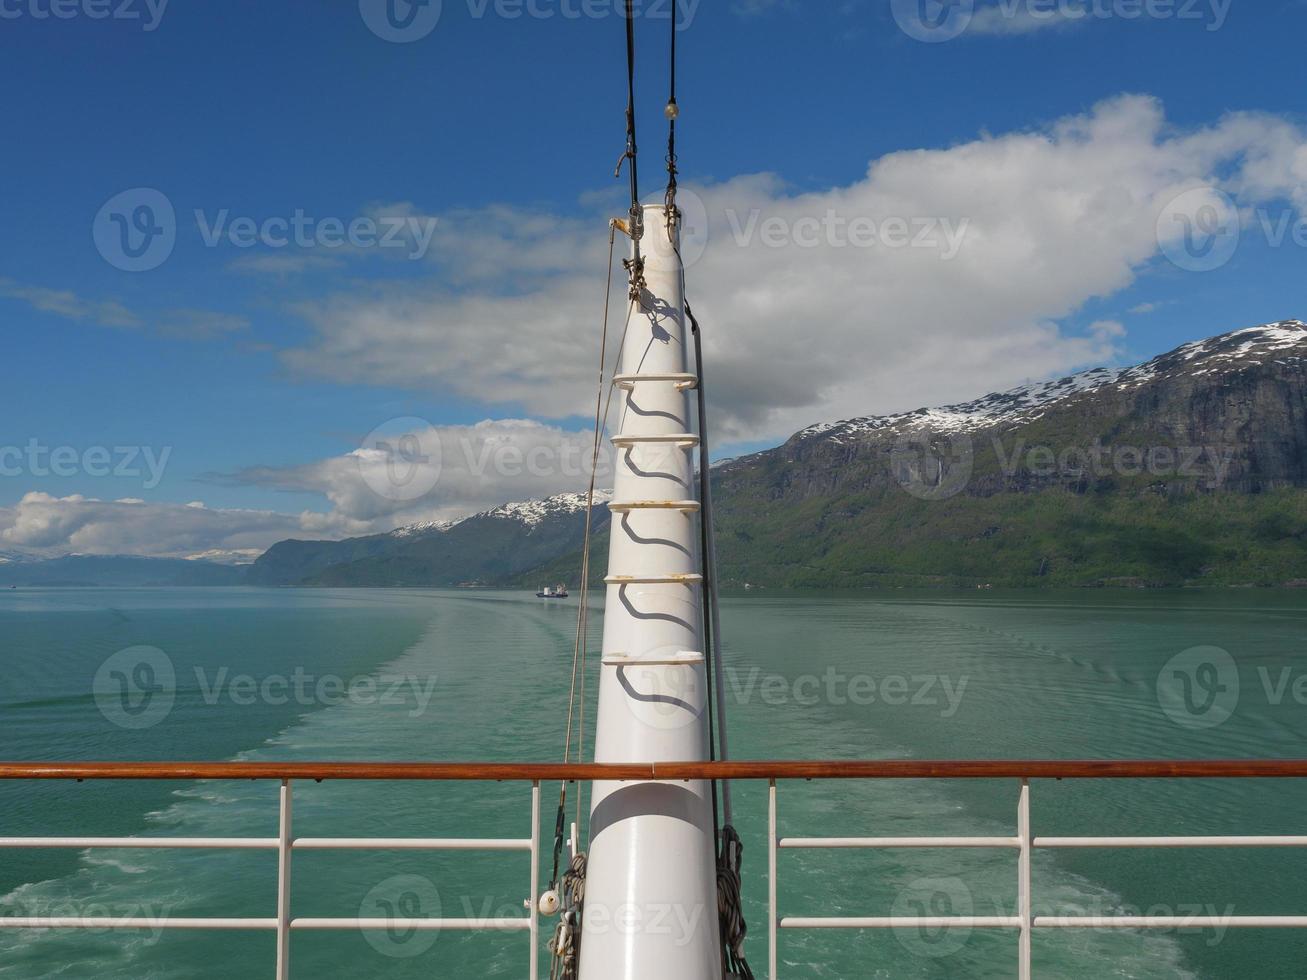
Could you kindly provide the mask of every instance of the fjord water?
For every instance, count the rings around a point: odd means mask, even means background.
[[[0,594],[0,755],[8,759],[557,760],[561,752],[575,605],[492,592],[179,590],[29,590]],[[1307,707],[1294,698],[1294,681],[1306,673],[1307,597],[1288,593],[886,593],[751,595],[724,600],[733,751],[748,758],[1120,758],[1302,757]],[[275,855],[264,851],[0,851],[0,916],[272,916],[275,904]],[[1307,857],[1297,851],[1037,852],[1033,900],[1037,914],[1307,914]],[[786,915],[1015,914],[1015,860],[1009,851],[784,852],[780,864],[780,911]],[[292,897],[295,916],[518,916],[529,878],[523,854],[296,853]],[[1297,782],[1037,782],[1031,787],[1036,835],[1307,834],[1307,787]],[[262,783],[0,784],[0,835],[275,836],[276,788]],[[1307,950],[1304,933],[1199,929],[1175,933],[1048,932],[1036,935],[1035,975],[1044,978],[1301,978]],[[1013,782],[787,783],[780,791],[780,832],[786,836],[1012,835],[1017,788]],[[241,978],[271,975],[274,940],[266,933],[4,931],[0,933],[0,977]],[[299,836],[526,836],[529,790],[517,785],[297,784],[294,832]],[[952,932],[782,933],[782,977],[1010,978],[1016,971],[1012,934]],[[296,933],[292,945],[294,977],[524,977],[524,935]],[[147,717],[152,727],[125,728],[94,678],[110,656],[136,646],[160,650],[177,677],[175,700]],[[736,786],[737,823],[743,838],[750,955],[757,973],[766,964],[765,786]],[[1237,661],[1237,676],[1203,674],[1177,655],[1196,647],[1223,648]],[[1173,680],[1188,671],[1218,710],[1186,714]],[[546,787],[543,824],[551,828],[556,787]]]

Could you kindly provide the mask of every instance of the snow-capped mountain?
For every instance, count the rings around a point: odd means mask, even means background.
[[[1172,584],[1203,582],[1278,584],[1307,576],[1307,465],[1307,325],[1295,319],[1249,328],[1186,345],[1134,367],[1093,370],[944,407],[809,427],[775,449],[718,463],[712,469],[724,582],[811,586],[962,582],[1071,585],[1120,580]],[[255,584],[451,586],[463,584],[528,585],[574,578],[585,527],[585,494],[573,493],[497,507],[456,522],[407,526],[389,534],[338,542],[283,542],[259,560],[250,577]],[[598,506],[594,530],[605,531],[608,509]]]
[[[586,509],[588,501],[586,493],[563,493],[545,499],[508,503],[459,520],[440,522],[426,522],[404,526],[390,533],[392,537],[409,539],[444,533],[468,521],[492,519],[516,520],[530,529],[548,520],[579,514]],[[595,490],[595,508],[605,507],[612,497],[611,491]]]
[[[821,436],[837,442],[880,430],[910,427],[945,433],[969,432],[1001,425],[1012,426],[1033,422],[1061,403],[1081,394],[1108,388],[1130,389],[1180,374],[1195,377],[1237,369],[1240,365],[1271,360],[1300,361],[1307,353],[1307,322],[1288,320],[1239,330],[1202,341],[1187,344],[1142,364],[1122,369],[1097,368],[1057,380],[1029,384],[964,403],[885,416],[869,417],[815,425],[796,434],[796,440]]]
[[[314,584],[361,585],[433,585],[448,586],[495,583],[524,573],[578,547],[584,535],[587,494],[566,493],[539,500],[508,503],[457,521],[413,524],[386,534],[337,542],[282,542],[271,549],[254,565],[251,582],[269,585]],[[609,491],[596,491],[594,523],[597,528],[607,522]]]

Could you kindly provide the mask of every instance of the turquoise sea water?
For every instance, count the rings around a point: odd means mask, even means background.
[[[504,593],[208,590],[24,590],[0,595],[0,756],[10,759],[556,760],[560,756],[575,605]],[[1117,758],[1304,757],[1307,676],[1307,596],[1285,593],[884,593],[849,595],[752,595],[724,601],[732,746],[739,758]],[[275,902],[275,855],[266,852],[0,851],[0,916],[272,916]],[[1035,911],[1050,914],[1307,914],[1307,853],[1225,850],[1037,853]],[[1013,914],[1016,860],[1008,852],[782,852],[779,872],[782,915]],[[1032,794],[1036,835],[1307,834],[1307,787],[1295,781],[1149,783],[1034,783]],[[276,787],[259,784],[0,784],[0,836],[81,835],[275,836]],[[415,915],[519,915],[529,873],[523,855],[309,853],[295,855],[293,910],[296,916],[384,916],[389,903],[407,902]],[[1170,933],[1047,932],[1036,935],[1036,977],[1295,979],[1307,976],[1307,934],[1205,930]],[[22,931],[0,931],[0,977],[243,978],[271,975],[273,938],[256,933]],[[780,790],[782,836],[1013,834],[1016,784],[988,782],[796,783]],[[526,836],[527,788],[310,783],[295,790],[297,836]],[[1012,934],[783,932],[782,977],[1008,978],[1015,974]],[[292,959],[294,977],[524,977],[524,936],[296,933]],[[736,786],[754,970],[765,967],[765,787]],[[104,695],[125,677],[162,699],[121,706]],[[551,827],[555,788],[546,788],[544,826]]]

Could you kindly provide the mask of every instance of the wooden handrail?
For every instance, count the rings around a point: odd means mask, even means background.
[[[628,764],[249,762],[0,762],[0,780],[247,780],[516,781],[520,782],[681,780],[912,779],[964,778],[969,779],[1307,778],[1307,760],[1031,761],[974,760],[970,761],[887,760],[883,761],[744,761],[684,763]]]

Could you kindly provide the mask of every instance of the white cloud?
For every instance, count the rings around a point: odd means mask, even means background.
[[[997,0],[986,6],[977,5],[968,27],[969,31],[979,34],[1006,36],[1024,35],[1046,30],[1066,29],[1098,21],[1138,22],[1148,20],[1187,24],[1211,32],[1219,31],[1226,23],[1234,0],[1200,0],[1183,4],[1177,0],[1144,4],[1136,0]],[[976,0],[941,0],[945,3],[973,4]]]
[[[258,554],[277,541],[290,537],[337,537],[366,530],[367,526],[335,515],[312,514],[290,515],[265,511],[212,509],[196,504],[149,503],[136,499],[105,501],[78,495],[59,497],[32,491],[12,507],[0,508],[0,545],[39,556],[56,556],[70,553],[100,555],[132,554],[154,557],[208,557]]]
[[[1064,29],[1089,22],[1085,15],[1077,16],[1073,11],[1080,9],[1066,4],[1047,5],[1016,3],[1011,0],[1004,0],[997,6],[976,9],[967,30],[976,34],[997,35],[1022,35],[1048,29]]]
[[[59,290],[21,284],[5,278],[0,278],[0,296],[25,302],[35,310],[75,320],[87,321],[101,326],[135,330],[143,325],[138,316],[116,301],[98,301],[88,300],[68,290]]]
[[[1102,342],[1109,343],[1115,339],[1124,338],[1127,332],[1123,324],[1115,320],[1098,320],[1088,326],[1087,330],[1090,335]]]
[[[151,317],[129,309],[117,301],[89,299],[69,290],[59,290],[24,284],[0,276],[0,296],[25,303],[36,311],[108,328],[137,330],[151,328],[161,336],[176,338],[207,339],[247,330],[250,322],[243,316],[219,312],[187,308],[165,310]]]
[[[469,426],[435,427],[415,419],[397,421],[417,424],[385,426],[351,452],[303,466],[255,468],[236,475],[236,481],[292,491],[321,493],[331,504],[333,514],[340,521],[380,532],[402,525],[455,519],[509,502],[583,490],[588,486],[593,448],[593,432],[575,432],[527,420],[492,420]],[[597,468],[600,489],[611,484],[612,462],[605,442]]]
[[[1302,130],[1275,116],[1236,113],[1197,131],[1176,131],[1155,99],[1125,95],[1036,131],[989,137],[945,149],[896,152],[871,163],[866,177],[848,186],[794,194],[777,177],[756,174],[701,188],[712,236],[704,258],[688,271],[689,293],[704,324],[718,443],[779,438],[819,419],[862,415],[951,402],[1115,358],[1118,333],[1069,334],[1057,325],[1090,300],[1123,291],[1158,254],[1157,217],[1176,194],[1196,186],[1218,186],[1246,204],[1288,195],[1303,200],[1307,147]],[[308,343],[283,355],[295,372],[334,380],[425,389],[554,419],[591,413],[607,212],[578,221],[503,209],[443,216],[431,257],[440,272],[437,285],[392,284],[339,294],[300,309],[315,334]],[[831,215],[842,221],[865,217],[937,224],[932,238],[940,247],[894,247],[885,241],[861,248],[820,232],[816,240],[774,248],[759,230],[768,222],[796,231]],[[964,230],[959,243],[944,232]]]
[[[528,420],[494,420],[468,426],[433,427],[414,419],[419,424],[383,426],[356,449],[304,466],[254,468],[227,478],[231,482],[321,495],[329,506],[325,513],[286,514],[262,510],[208,508],[203,502],[157,503],[131,497],[108,501],[74,495],[59,497],[32,491],[11,507],[0,507],[0,553],[8,550],[43,557],[83,554],[249,560],[284,538],[334,539],[389,531],[404,525],[456,519],[509,502],[584,490],[589,485],[594,433],[570,431]],[[606,442],[597,467],[599,489],[610,487],[613,465]]]

